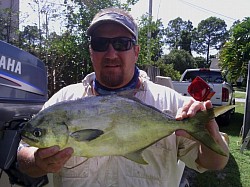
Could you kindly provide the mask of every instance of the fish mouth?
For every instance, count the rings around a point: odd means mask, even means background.
[[[38,140],[34,139],[23,134],[21,136],[23,140],[24,138],[24,142],[25,140],[30,141],[37,143],[38,143]]]
[[[30,123],[25,123],[22,129],[21,130],[21,138],[28,141],[38,143],[38,140],[33,138],[29,136],[26,135],[32,134],[30,128],[32,127]]]

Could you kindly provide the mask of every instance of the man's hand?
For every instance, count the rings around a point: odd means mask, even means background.
[[[62,150],[60,150],[58,146],[51,146],[53,147],[44,148],[40,148],[40,149],[33,147],[23,147],[18,153],[17,158],[19,165],[19,169],[23,172],[32,177],[39,177],[47,174],[48,173],[54,173],[59,172],[72,155],[73,153],[73,149],[69,147]]]
[[[48,148],[37,149],[34,154],[35,164],[40,168],[47,173],[55,173],[60,171],[64,165],[72,155],[73,153],[73,149],[71,148],[66,148],[60,151],[60,148],[57,146],[53,146]]]
[[[189,103],[184,104],[184,106],[177,111],[176,120],[184,120],[182,119],[193,117],[197,112],[205,110],[213,107],[211,102],[210,101],[202,102],[196,101],[192,99],[188,102]],[[181,136],[194,140],[194,138],[185,131],[183,130],[178,130],[175,132],[177,136]],[[209,124],[213,121],[216,123],[215,125],[211,125],[212,127],[219,131],[218,125],[215,120],[211,120],[211,121]],[[206,125],[205,128],[207,128],[208,125]]]
[[[176,117],[177,120],[181,120],[185,118],[192,117],[199,111],[204,110],[206,110],[206,106],[207,104],[211,106],[210,109],[212,106],[212,105],[210,101],[202,102],[196,101],[193,99],[192,98],[189,102],[185,103],[183,107],[178,109]]]

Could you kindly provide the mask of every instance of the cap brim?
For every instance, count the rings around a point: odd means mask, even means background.
[[[88,36],[92,36],[93,32],[101,25],[107,23],[116,23],[124,27],[137,39],[137,34],[134,32],[138,32],[132,29],[132,28],[136,29],[135,26],[131,20],[125,16],[119,14],[113,13],[109,13],[111,14],[106,14],[100,17],[93,21],[89,27],[86,32]]]

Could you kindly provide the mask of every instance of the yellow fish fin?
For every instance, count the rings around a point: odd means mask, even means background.
[[[137,163],[146,165],[147,164],[148,164],[144,159],[142,156],[142,151],[145,149],[141,149],[135,152],[129,153],[123,156],[126,158]]]

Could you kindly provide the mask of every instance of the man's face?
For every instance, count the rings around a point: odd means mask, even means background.
[[[110,43],[106,51],[100,52],[93,50],[90,46],[90,54],[92,62],[95,72],[97,80],[104,86],[111,88],[119,88],[126,85],[133,77],[134,73],[135,64],[138,58],[139,50],[139,46],[137,45],[126,51],[116,51],[113,47]],[[98,27],[95,31],[92,37],[101,37],[108,38],[125,37],[132,38],[132,34],[126,29],[122,26],[118,24],[112,23],[104,24]]]

